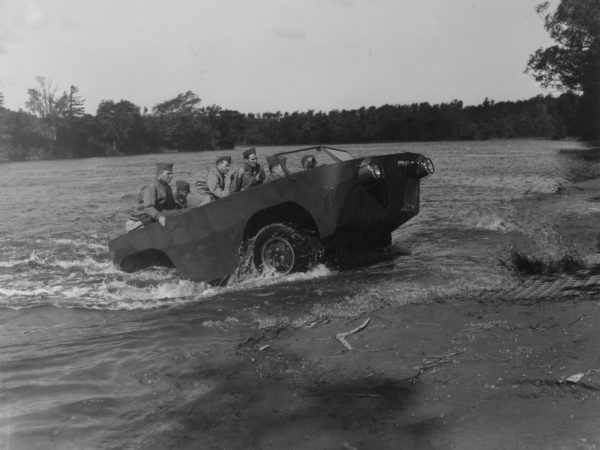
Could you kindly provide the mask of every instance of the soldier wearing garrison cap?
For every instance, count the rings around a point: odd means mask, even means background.
[[[286,176],[285,172],[283,168],[286,162],[286,158],[283,156],[268,156],[267,159],[267,163],[269,168],[269,172],[266,177],[266,182],[271,181],[282,178]]]
[[[249,156],[253,154],[256,155],[256,150],[253,146],[252,148],[247,149],[242,152],[244,159],[248,158]]]
[[[194,184],[198,186],[202,197],[200,205],[206,204],[218,199],[223,198],[229,195],[229,187],[231,183],[231,176],[229,173],[231,162],[231,156],[222,156],[216,159],[215,168],[210,169],[205,180],[199,180]]]
[[[190,192],[190,185],[186,181],[178,180],[176,182],[176,191],[174,199],[177,209],[183,209],[187,208],[187,197]]]
[[[176,209],[176,205],[171,188],[169,184],[172,178],[173,163],[156,163],[156,177],[155,181],[142,187],[138,195],[138,206],[130,213],[130,217],[126,225],[128,231],[147,225],[153,222],[158,221],[162,226],[166,226],[166,219],[162,212],[164,211]]]
[[[264,171],[258,162],[255,148],[251,148],[243,151],[244,162],[243,166],[234,173],[230,187],[230,193],[241,191],[262,183],[265,180],[266,176]]]

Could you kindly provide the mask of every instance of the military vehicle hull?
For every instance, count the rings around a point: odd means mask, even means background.
[[[312,247],[308,251],[320,251],[319,245],[342,235],[367,235],[384,237],[419,213],[420,181],[434,172],[432,162],[422,155],[411,153],[399,153],[390,155],[346,160],[294,173],[286,170],[286,177],[259,185],[205,205],[181,211],[167,212],[167,222],[165,228],[157,223],[132,231],[109,242],[109,249],[115,262],[122,270],[131,271],[155,264],[173,265],[183,278],[201,281],[223,279],[235,271],[241,256],[255,239],[265,246],[254,256],[259,270],[269,257],[279,271],[285,273],[299,268],[298,263],[306,250],[300,247]],[[304,239],[301,246],[297,245],[300,238]],[[290,229],[294,231],[295,237],[290,235]],[[328,147],[314,147],[324,150]]]

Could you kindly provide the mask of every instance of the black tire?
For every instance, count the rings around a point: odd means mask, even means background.
[[[262,228],[254,237],[252,247],[254,264],[258,271],[273,271],[280,274],[305,271],[316,265],[321,259],[323,252],[323,248],[319,240],[300,231],[293,225],[286,223],[273,223]]]

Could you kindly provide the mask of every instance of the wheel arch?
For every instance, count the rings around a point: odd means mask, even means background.
[[[174,264],[170,257],[163,251],[156,249],[148,249],[125,256],[119,261],[119,268],[125,272],[132,272],[152,266],[156,265],[168,267],[174,267]]]
[[[283,223],[287,222],[293,224],[297,227],[309,232],[318,238],[319,232],[315,221],[309,212],[302,206],[294,202],[285,202],[280,204],[258,211],[249,219],[244,230],[243,241],[245,242],[254,236],[260,229],[269,224],[278,222]]]

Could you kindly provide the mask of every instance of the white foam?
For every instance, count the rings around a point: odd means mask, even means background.
[[[11,268],[19,265],[28,263],[30,259],[22,259],[20,260],[10,259],[6,261],[0,261],[0,267],[9,268]]]
[[[72,259],[64,260],[53,258],[44,258],[32,253],[30,257],[25,259],[11,259],[4,261],[0,261],[0,267],[9,269],[24,265],[32,264],[33,263],[42,267],[50,268],[57,267],[67,270],[75,268],[79,268],[88,274],[109,273],[114,272],[115,268],[114,264],[109,261],[98,261],[88,256],[81,259]]]
[[[20,265],[32,263],[42,264],[45,262],[35,254],[34,250],[30,255],[30,257],[25,259],[10,259],[7,261],[0,261],[0,267],[11,268]]]
[[[241,283],[222,287],[210,286],[203,282],[195,282],[188,280],[167,281],[154,285],[142,287],[133,286],[122,280],[114,280],[104,283],[99,287],[97,299],[87,306],[97,309],[133,310],[138,309],[148,309],[171,306],[178,306],[232,291],[246,290],[261,286],[267,286],[292,281],[312,279],[329,275],[333,273],[323,265],[319,265],[309,272],[292,274],[284,276],[265,275],[247,280]]]
[[[103,310],[143,310],[167,307],[173,307],[195,302],[229,292],[252,289],[257,287],[274,285],[287,282],[312,279],[330,275],[332,272],[323,265],[316,267],[310,271],[282,276],[266,274],[229,286],[211,286],[205,283],[179,279],[173,270],[164,268],[147,270],[130,274],[118,271],[111,262],[98,262],[89,257],[82,260],[54,261],[54,265],[66,269],[77,267],[84,267],[86,273],[94,272],[107,274],[101,282],[89,283],[82,283],[78,276],[72,273],[56,281],[56,285],[50,287],[46,285],[42,286],[36,281],[24,282],[17,280],[0,288],[0,298],[5,297],[0,305],[17,309],[45,304],[66,308],[80,307]],[[32,254],[31,259],[47,264],[48,263]],[[19,303],[20,299],[37,299],[35,304],[30,301]]]
[[[101,244],[94,242],[89,241],[80,239],[75,239],[57,238],[51,240],[52,243],[58,245],[64,245],[77,248],[85,248],[89,249],[107,251],[107,247],[106,244]]]
[[[18,296],[27,297],[32,297],[46,295],[54,295],[63,288],[60,286],[55,286],[51,288],[38,288],[25,290],[21,289],[0,288],[0,294],[6,297],[14,297]]]
[[[71,288],[64,288],[59,291],[60,296],[69,299],[74,299],[74,298],[78,299],[92,292],[94,288],[90,287],[69,287]]]
[[[270,285],[293,281],[296,281],[314,279],[329,276],[334,273],[322,263],[307,272],[299,272],[286,275],[279,275],[274,272],[265,272],[257,274],[253,277],[246,279],[238,284],[231,287],[246,287],[250,286],[253,287],[265,285],[269,286]]]
[[[472,225],[476,228],[485,230],[506,232],[515,230],[516,228],[515,224],[510,222],[506,218],[498,216],[486,216],[475,219],[475,223]]]
[[[88,256],[82,259],[70,260],[53,260],[50,264],[60,267],[64,269],[70,269],[76,267],[81,268],[87,273],[104,273],[110,271],[115,267],[113,263],[109,261],[97,261],[92,258]]]

